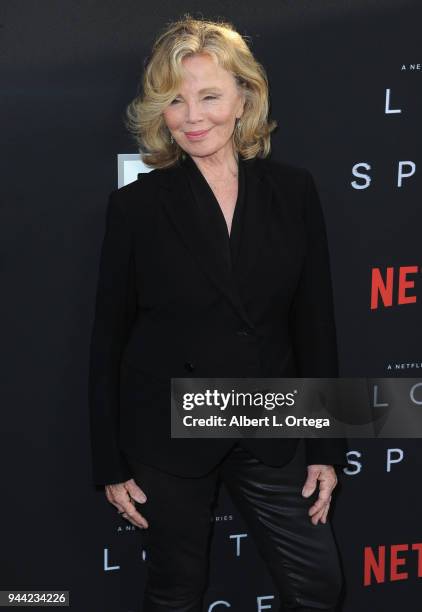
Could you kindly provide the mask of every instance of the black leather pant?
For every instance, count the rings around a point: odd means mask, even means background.
[[[203,594],[207,587],[212,509],[220,479],[224,482],[235,506],[243,518],[272,577],[286,611],[294,610],[298,612],[335,611],[342,584],[342,578],[338,555],[329,518],[326,524],[312,525],[307,511],[317,497],[317,491],[309,498],[302,497],[301,492],[306,476],[305,447],[301,439],[294,459],[282,467],[268,467],[239,446],[234,447],[218,466],[205,476],[193,478],[176,476],[136,462],[128,456],[136,481],[148,498],[144,504],[137,503],[136,507],[148,521],[150,527],[142,531],[146,553],[147,577],[142,612],[203,612]]]

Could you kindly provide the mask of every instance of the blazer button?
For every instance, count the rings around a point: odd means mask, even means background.
[[[244,328],[237,330],[236,333],[239,336],[244,336],[246,337],[251,335],[251,333],[248,329]]]
[[[193,371],[195,369],[195,365],[194,364],[190,362],[186,362],[184,365],[185,369],[188,371]]]

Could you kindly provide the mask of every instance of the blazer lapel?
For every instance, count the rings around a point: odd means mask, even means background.
[[[266,249],[266,228],[270,221],[269,216],[271,201],[271,186],[265,171],[265,160],[258,159],[242,160],[245,177],[245,196],[242,214],[239,225],[235,256],[233,262],[233,274],[238,286],[245,280],[249,279],[251,274],[259,265],[260,256]]]
[[[240,281],[256,264],[256,258],[263,246],[271,196],[271,190],[268,181],[264,180],[265,174],[262,160],[240,160],[244,164],[245,178],[245,198],[236,253],[231,274],[224,253],[217,249],[212,234],[201,221],[200,212],[192,193],[184,168],[179,165],[169,168],[166,172],[167,180],[160,185],[160,196],[163,201],[163,207],[179,236],[208,277],[230,302],[241,319],[251,328],[256,327],[245,310],[237,288]]]

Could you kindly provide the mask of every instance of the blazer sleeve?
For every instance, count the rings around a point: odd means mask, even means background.
[[[121,356],[136,315],[136,292],[131,230],[116,189],[109,196],[106,215],[106,225],[101,250],[96,295],[94,319],[92,328],[89,357],[89,414],[93,477],[94,483],[99,485],[112,484],[126,481],[132,477],[131,471],[118,445],[119,411],[119,385]]]
[[[293,349],[300,377],[338,377],[338,354],[329,252],[325,222],[319,197],[312,174],[304,168],[306,183],[304,210],[306,233],[306,256],[298,286],[292,301],[290,312],[290,328],[292,332]],[[305,438],[307,464],[322,464],[347,466],[346,454],[348,450],[346,440],[342,438]]]

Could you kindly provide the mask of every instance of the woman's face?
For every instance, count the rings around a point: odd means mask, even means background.
[[[196,55],[184,58],[183,63],[185,75],[178,94],[163,112],[165,122],[174,139],[182,149],[192,156],[204,156],[211,155],[228,146],[232,152],[232,144],[231,140],[236,118],[242,116],[244,104],[244,98],[237,86],[234,76],[222,67],[208,54]]]

